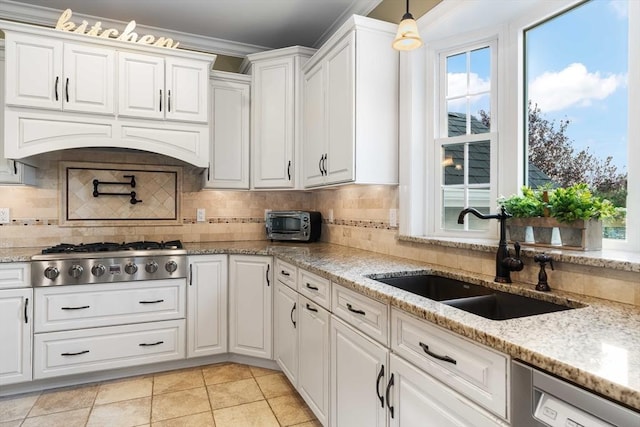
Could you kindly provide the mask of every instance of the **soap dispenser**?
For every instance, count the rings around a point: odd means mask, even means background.
[[[540,270],[538,276],[538,282],[535,289],[539,291],[549,291],[551,290],[548,284],[547,279],[547,274],[545,268],[545,266],[548,262],[552,270],[554,270],[553,263],[551,256],[544,253],[534,256],[534,261],[540,264]]]

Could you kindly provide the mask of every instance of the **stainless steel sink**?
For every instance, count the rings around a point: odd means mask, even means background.
[[[392,286],[442,303],[493,320],[504,320],[579,308],[562,305],[525,296],[513,294],[458,280],[431,274],[420,274],[407,276],[385,277],[372,276],[373,279]]]

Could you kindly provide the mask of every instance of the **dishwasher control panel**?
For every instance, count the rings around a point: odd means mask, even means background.
[[[537,391],[538,402],[533,416],[550,427],[616,427],[575,407],[564,401],[558,399],[553,396],[543,392]]]

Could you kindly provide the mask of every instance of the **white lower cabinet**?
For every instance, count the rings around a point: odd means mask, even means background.
[[[273,279],[272,258],[268,256],[252,255],[230,255],[229,260],[229,352],[234,353],[268,359],[272,359],[272,290]]]
[[[185,316],[186,308],[186,279],[167,279],[122,283],[42,287],[35,288],[33,371],[33,379],[39,379],[176,360],[185,358],[186,326]]]
[[[472,342],[444,329],[394,308],[391,312],[392,335],[391,349],[400,356],[426,372],[432,377],[490,411],[506,419],[508,414],[507,387],[509,378],[508,359],[505,355]]]
[[[187,357],[195,357],[226,353],[227,349],[227,288],[228,278],[227,255],[198,255],[189,257],[189,280],[187,288]]]
[[[369,339],[334,316],[332,316],[331,325],[331,371],[330,375],[331,387],[331,427],[385,427],[387,418],[385,394],[389,369],[388,359],[390,350],[380,344]]]
[[[185,319],[176,320],[64,331],[34,334],[34,378],[38,379],[153,363],[185,358]]]
[[[32,380],[31,360],[32,356],[33,302],[33,291],[30,287],[20,289],[8,289],[0,290],[0,386]],[[0,269],[0,276],[5,272]],[[1,283],[3,277],[0,278]]]
[[[274,358],[293,386],[297,388],[298,370],[298,349],[299,345],[298,326],[298,293],[278,280],[275,285],[274,294]]]
[[[299,356],[298,391],[324,427],[328,425],[329,411],[329,357],[330,313],[319,305],[300,295],[299,300]]]
[[[448,427],[505,427],[509,425],[498,417],[483,410],[473,403],[421,370],[392,353],[390,357],[391,376],[389,381],[391,394],[387,404],[389,413],[390,427],[423,427],[427,426]]]

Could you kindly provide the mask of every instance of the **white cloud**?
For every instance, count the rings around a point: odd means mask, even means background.
[[[605,99],[612,94],[620,87],[626,85],[626,75],[609,75],[605,77],[598,72],[590,73],[582,63],[574,63],[559,72],[546,72],[534,79],[529,86],[529,99],[536,103],[543,112],[558,111],[573,106],[590,106],[593,101]]]
[[[612,10],[618,19],[626,19],[628,16],[628,0],[612,0],[609,2],[609,6]]]
[[[476,73],[469,73],[468,89],[467,86],[467,73],[448,73],[447,77],[448,85],[448,97],[468,95],[467,93],[472,94],[490,91],[490,81],[482,78]]]

